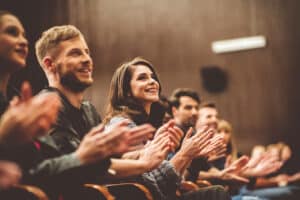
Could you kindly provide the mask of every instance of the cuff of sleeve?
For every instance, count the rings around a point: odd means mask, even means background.
[[[182,178],[176,170],[172,163],[171,163],[168,161],[163,161],[161,169],[164,174],[166,174],[167,177],[176,183],[176,185],[180,185],[180,184],[182,180]]]
[[[69,157],[74,164],[74,166],[80,166],[84,164],[80,161],[80,160],[76,155],[74,151],[73,153],[70,154]]]

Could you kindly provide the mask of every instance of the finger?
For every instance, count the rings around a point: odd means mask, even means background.
[[[232,155],[228,155],[226,159],[225,166],[225,168],[229,166],[232,162]]]
[[[92,136],[93,136],[104,131],[104,125],[103,124],[99,124],[99,125],[93,128],[89,131],[87,135]]]
[[[20,98],[18,96],[14,96],[10,102],[10,104],[9,102],[10,106],[17,106],[20,102]]]
[[[236,170],[240,170],[244,168],[247,164],[249,161],[249,157],[247,156],[242,156],[242,157],[232,163],[231,166],[235,166]]]
[[[180,129],[180,132],[178,129],[172,128],[168,128],[169,135],[172,136],[172,137],[176,143],[179,143],[181,140],[183,133]]]
[[[176,120],[172,119],[170,120],[166,123],[162,126],[170,127],[174,127],[175,125],[175,121]]]
[[[153,133],[155,130],[153,127],[149,126],[147,127],[149,128],[145,127],[137,127],[137,129],[131,129],[129,130],[129,134],[131,138],[131,140],[133,140],[143,142],[148,140],[153,134]]]
[[[187,132],[184,138],[184,140],[185,140],[191,137],[193,133],[193,129],[194,128],[190,127]]]
[[[166,134],[161,135],[154,140],[156,141],[151,142],[150,145],[152,148],[155,148],[161,145],[161,144],[170,142],[170,139],[168,133],[167,135],[167,131]]]
[[[162,133],[158,136],[154,138],[151,142],[152,143],[156,143],[161,140],[165,138],[168,138],[169,136],[169,132],[166,131]]]
[[[184,134],[182,130],[178,127],[176,126],[172,126],[174,127],[171,127],[167,130],[174,134],[177,138],[179,140],[181,140]]]
[[[210,162],[212,162],[221,158],[225,157],[227,155],[224,153],[222,154],[221,154],[217,156],[209,157],[208,160]]]
[[[236,175],[233,174],[231,175],[233,180],[238,181],[244,183],[249,183],[249,179]]]
[[[205,125],[203,126],[198,130],[197,131],[195,135],[201,135],[206,132],[211,131],[211,129],[209,129],[209,126]]]
[[[176,149],[177,146],[179,146],[180,142],[181,141],[177,139],[179,138],[176,138],[173,134],[169,134],[168,136],[170,140],[170,143],[171,141],[173,145]]]
[[[21,89],[21,97],[22,101],[28,101],[32,96],[32,90],[30,85],[28,81],[26,81],[22,84]]]
[[[152,126],[148,124],[144,124],[144,125],[137,126],[133,128],[130,129],[130,131],[133,135],[137,133],[138,132],[146,132],[151,133],[153,134],[155,130],[156,129]]]

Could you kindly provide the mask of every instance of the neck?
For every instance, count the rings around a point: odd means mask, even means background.
[[[194,128],[196,127],[186,123],[184,123],[178,119],[174,118],[175,122],[175,124],[176,124],[182,128],[182,129],[187,130],[191,127]]]
[[[1,73],[0,76],[0,92],[2,92],[5,96],[6,94],[6,93],[8,82],[10,75],[11,74],[5,73]]]
[[[52,87],[56,88],[63,94],[64,94],[71,104],[75,107],[79,109],[80,109],[81,104],[83,100],[84,92],[76,92],[76,93],[65,87],[59,84],[57,85],[49,85]]]

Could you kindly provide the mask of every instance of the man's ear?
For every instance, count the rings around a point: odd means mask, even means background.
[[[174,106],[173,105],[171,109],[172,111],[172,115],[175,116],[176,116],[177,112],[177,108]]]
[[[50,56],[46,56],[43,60],[43,64],[45,69],[47,70],[45,71],[49,71],[54,73],[56,72],[56,68],[54,64],[53,60]]]

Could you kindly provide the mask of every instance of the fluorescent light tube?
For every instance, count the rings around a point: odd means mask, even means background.
[[[253,49],[257,48],[261,48],[266,46],[266,38],[263,36],[255,36],[251,37],[246,37],[233,39],[225,40],[218,41],[212,42],[212,50],[213,52],[218,54],[219,53],[233,52],[237,51]]]

